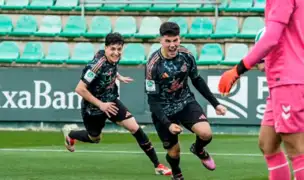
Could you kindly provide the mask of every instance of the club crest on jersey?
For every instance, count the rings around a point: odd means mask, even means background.
[[[181,71],[184,72],[188,71],[187,70],[187,66],[185,62],[181,68]]]

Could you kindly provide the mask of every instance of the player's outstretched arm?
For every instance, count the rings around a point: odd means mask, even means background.
[[[133,81],[135,81],[130,77],[123,76],[119,73],[117,73],[117,76],[116,76],[118,80],[125,83],[129,83]]]
[[[248,55],[244,59],[240,61],[240,63],[224,73],[221,78],[218,87],[220,93],[224,95],[228,94],[233,86],[242,74],[249,70],[254,66],[272,50],[278,43],[281,37],[284,32],[285,28],[289,24],[290,18],[293,13],[294,9],[296,8],[294,0],[275,0],[271,5],[268,16],[268,20],[265,34],[255,45]],[[270,60],[275,60],[274,58]]]

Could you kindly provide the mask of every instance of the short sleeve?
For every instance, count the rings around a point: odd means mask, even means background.
[[[81,78],[80,78],[85,84],[90,85],[97,76],[97,72],[99,68],[98,68],[100,65],[99,60],[104,56],[103,53],[99,52],[97,52],[92,61],[86,65],[84,69],[82,71]]]
[[[295,5],[294,4],[294,0],[273,0],[272,3],[269,8],[270,8],[268,18],[269,16],[268,20],[271,21],[279,22],[284,24],[288,24],[291,16],[294,10]]]
[[[156,51],[156,53],[152,54],[152,56],[151,56],[146,64],[145,69],[145,90],[147,94],[157,94],[159,91],[158,77],[157,68],[157,61],[158,61],[160,57],[159,56]]]

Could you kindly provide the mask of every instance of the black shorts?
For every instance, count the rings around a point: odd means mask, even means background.
[[[117,99],[113,101],[116,105],[117,108],[119,109],[117,115],[115,116],[112,115],[110,118],[104,113],[97,115],[91,115],[86,112],[82,112],[82,114],[84,125],[90,136],[95,137],[99,136],[101,133],[101,132],[105,125],[106,120],[108,119],[112,121],[113,123],[120,122],[122,121],[130,118],[133,117],[131,113],[129,111],[120,100]]]
[[[173,115],[168,117],[168,119],[172,122],[180,125],[181,124],[187,129],[192,132],[193,132],[191,129],[193,125],[199,122],[208,122],[206,118],[206,116],[202,108],[197,101],[195,101],[188,103],[184,108],[184,109],[177,113]],[[169,149],[171,148],[178,143],[178,135],[175,135],[170,132],[168,128],[161,123],[156,116],[152,113],[152,120],[159,137],[161,140],[165,149]]]

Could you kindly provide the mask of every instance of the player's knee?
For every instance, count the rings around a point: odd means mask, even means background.
[[[290,158],[304,154],[304,143],[303,145],[304,137],[304,133],[297,133],[293,134],[285,134],[281,135],[282,139],[283,140],[286,151],[286,152],[289,157]]]
[[[207,141],[211,139],[212,139],[212,135],[211,131],[209,132],[201,132],[197,134],[199,137],[201,139],[205,141]]]
[[[168,155],[173,158],[179,158],[180,156],[180,148],[178,144],[177,144],[170,149],[168,149]]]
[[[118,122],[119,125],[124,127],[126,129],[131,133],[133,134],[137,132],[140,127],[139,126],[134,117],[131,117],[131,118],[121,121],[123,122]]]
[[[258,141],[259,148],[263,154],[274,154],[280,151],[281,150],[280,148],[280,144],[279,144],[272,142],[268,142],[262,139],[259,139],[259,143]]]
[[[100,134],[99,136],[89,136],[89,137],[93,143],[99,143],[101,139],[101,138]]]

